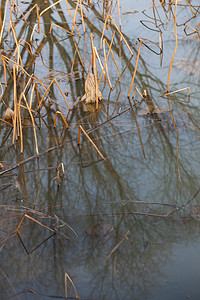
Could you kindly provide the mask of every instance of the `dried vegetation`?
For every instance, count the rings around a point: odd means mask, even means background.
[[[7,133],[4,140],[12,140],[8,148],[14,144],[22,155],[28,136],[24,137],[24,130],[27,117],[31,122],[31,127],[33,131],[35,152],[29,157],[20,159],[13,166],[7,166],[4,157],[0,157],[0,176],[4,176],[34,159],[57,149],[65,143],[64,139],[58,140],[58,144],[41,152],[38,140],[39,122],[43,122],[53,134],[53,129],[59,131],[62,123],[58,123],[57,118],[61,118],[66,137],[71,129],[74,136],[70,136],[71,141],[75,141],[80,147],[82,134],[90,143],[102,160],[111,171],[117,182],[124,188],[123,184],[98,146],[98,141],[94,141],[90,136],[91,132],[97,131],[102,126],[109,123],[115,136],[115,131],[111,122],[128,111],[132,111],[133,116],[137,129],[144,158],[145,151],[137,118],[137,114],[140,116],[164,113],[170,113],[177,139],[177,168],[180,181],[182,181],[179,165],[179,133],[175,123],[171,106],[170,95],[184,90],[188,90],[188,99],[182,102],[190,103],[190,87],[185,87],[176,91],[170,91],[170,85],[171,73],[177,48],[177,10],[179,6],[184,5],[190,9],[192,15],[191,20],[197,16],[200,8],[192,5],[187,1],[156,1],[152,1],[152,5],[143,12],[147,19],[140,22],[150,30],[155,30],[155,34],[158,34],[158,42],[139,37],[139,46],[134,48],[122,29],[120,6],[120,0],[104,0],[97,4],[90,0],[80,0],[76,1],[68,0],[59,0],[47,5],[33,4],[31,0],[29,5],[21,8],[17,0],[6,0],[1,2],[0,21],[0,64],[1,79],[0,84],[1,130],[6,127]],[[160,91],[161,95],[167,99],[168,107],[164,109],[153,104],[151,100],[147,100],[147,96],[136,83],[137,71],[140,60],[141,49],[146,46],[150,52],[156,50],[162,64],[163,48],[162,26],[163,22],[160,16],[161,9],[167,17],[171,14],[174,21],[175,46],[170,65],[165,90]],[[86,103],[88,109],[97,114],[102,110],[107,114],[107,119],[102,123],[97,122],[93,127],[86,129],[83,123],[77,122],[73,123],[74,110],[78,109],[74,105],[77,99],[74,95],[74,83],[77,79],[85,81],[85,94],[80,95],[81,101]],[[47,66],[42,52],[48,37],[60,50],[69,72],[65,73],[60,70],[54,71],[51,63]],[[37,198],[32,209],[21,207],[19,213],[22,217],[16,230],[18,234],[23,222],[26,218],[54,233],[59,233],[40,222],[36,218],[53,218],[57,223],[68,227],[76,236],[76,232],[61,220],[47,215],[36,210]],[[118,97],[114,102],[110,103],[110,94],[120,87],[120,81],[127,68],[132,72],[132,78],[126,92],[127,98],[123,101],[130,106],[123,111],[117,112]],[[195,35],[200,38],[200,22],[194,29],[190,24],[190,20],[182,24],[185,35]],[[103,25],[102,31],[91,23],[87,15],[92,11]],[[37,66],[38,63],[42,64],[42,68],[49,68],[49,78],[45,82],[44,78],[40,78]],[[61,177],[66,174],[64,165],[61,161],[57,167],[57,184],[59,187]],[[68,59],[68,49],[61,49],[62,39],[69,39],[73,60]],[[48,23],[50,13],[57,10],[62,22]],[[67,300],[67,281],[71,282],[78,300],[78,294],[70,276],[66,272],[65,276],[66,298]],[[59,106],[50,95],[56,89],[63,104]],[[173,206],[166,215],[148,214],[151,216],[166,217],[182,208]],[[127,232],[121,241],[106,258],[106,261],[122,242],[126,239],[129,232]],[[115,67],[115,79],[111,74],[109,67],[110,60]],[[135,100],[136,91],[141,97],[139,104]],[[143,109],[136,113],[142,102],[147,106]],[[63,80],[70,86],[67,90],[63,89]],[[46,120],[50,114],[51,126],[47,125]],[[86,43],[90,44],[91,52],[87,53]],[[123,56],[124,68],[120,66],[119,61]],[[113,109],[112,113],[108,113],[110,105]],[[2,250],[8,238],[2,242]],[[48,103],[51,103],[52,112],[50,112]],[[150,12],[154,15],[153,19],[149,17]],[[7,186],[0,185],[1,191]],[[91,32],[89,38],[87,33],[89,29]],[[5,141],[0,144],[2,150]],[[131,15],[137,12],[126,12]]]

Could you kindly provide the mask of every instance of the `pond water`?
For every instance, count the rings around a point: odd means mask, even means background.
[[[178,1],[176,14],[174,5],[147,0],[143,1],[121,0],[119,18],[118,1],[104,1],[108,6],[103,8],[103,1],[82,1],[82,7],[79,3],[73,37],[70,33],[74,25],[70,13],[75,16],[77,1],[63,1],[20,1],[11,8],[7,0],[1,1],[0,76],[1,87],[0,122],[0,242],[0,283],[1,299],[66,299],[66,288],[68,299],[76,299],[73,283],[80,299],[177,299],[200,299],[199,279],[200,275],[200,137],[199,104],[200,82],[199,72],[200,60],[199,1]],[[70,111],[65,101],[72,107],[76,100],[85,94],[84,84],[91,58],[91,33],[102,64],[105,64],[104,47],[100,51],[105,18],[109,13],[112,17],[104,31],[106,56],[115,31],[115,35],[105,71],[109,76],[112,89],[104,75],[99,86],[104,99],[96,111],[96,105],[80,103]],[[33,112],[39,154],[38,158],[32,121],[23,96],[21,110],[23,136],[23,154],[20,141],[13,138],[13,128],[3,122],[6,106],[15,109],[14,99],[19,99],[23,92]],[[138,93],[132,98],[135,87],[142,93],[146,89],[154,104],[164,109],[162,114],[140,114],[142,109],[147,112],[147,104]],[[176,49],[169,81],[169,91],[184,90],[162,97],[166,93],[171,61]],[[82,134],[78,145],[80,124],[98,149]],[[48,90],[39,110],[39,102],[53,79],[57,79]],[[55,128],[54,126],[56,111],[60,111],[68,124],[69,130],[58,112]],[[129,100],[127,98],[135,69],[136,73]],[[24,87],[33,73],[35,76],[25,92]],[[97,58],[97,74],[99,80],[102,70]],[[120,29],[120,19],[123,41],[114,24]],[[35,82],[39,90],[31,91]],[[84,14],[84,27],[81,15],[81,6]],[[36,14],[40,15],[39,27],[33,27],[39,22]],[[177,29],[177,49],[175,31]],[[137,56],[140,49],[138,64]]]

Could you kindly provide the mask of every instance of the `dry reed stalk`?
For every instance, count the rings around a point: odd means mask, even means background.
[[[76,288],[72,280],[69,275],[65,272],[65,294],[66,300],[68,299],[68,294],[67,296],[68,292],[67,285],[67,280],[69,280],[72,285],[73,289],[74,289],[75,295],[77,300],[79,299],[76,289]]]
[[[14,64],[21,69],[27,76],[32,78],[32,75],[31,75],[27,72],[26,71],[23,67],[24,66],[22,66],[18,63],[2,54],[1,55],[7,62],[10,66],[11,68],[12,66],[11,62],[12,63]],[[35,75],[33,76],[37,78]],[[42,84],[43,86],[45,85],[43,84]]]
[[[26,19],[29,14],[36,8],[37,18],[39,18],[39,13],[38,4],[35,4],[26,14],[24,17]],[[30,26],[30,25],[29,24],[29,26]]]
[[[118,7],[119,21],[119,27],[120,33],[122,29],[120,28],[122,28],[121,24],[121,20],[120,7],[119,0],[117,0]],[[121,58],[121,49],[122,41],[122,37],[120,34],[120,38],[119,47],[120,45],[119,50],[119,55]]]
[[[85,34],[85,27],[84,20],[84,16],[82,6],[82,0],[80,0],[80,7],[81,11],[82,23],[84,32]]]
[[[186,0],[185,0],[189,7],[190,7],[193,17],[195,14],[190,3]]]
[[[78,45],[77,44],[74,38],[73,37],[73,41],[76,49],[74,52],[74,54],[71,70],[71,74],[73,71],[74,66],[76,59],[76,54],[78,54],[80,61],[84,69],[84,67],[85,67],[80,54],[78,47],[79,44],[81,40],[79,37]]]
[[[1,90],[1,94],[0,97],[2,101],[3,91],[3,87],[1,81],[0,84]]]
[[[62,118],[67,128],[69,128],[69,126],[63,115],[60,111],[56,111],[54,123],[53,127],[55,128],[56,124],[57,114],[61,115]]]
[[[83,50],[83,61],[85,67],[85,60],[86,46],[86,35],[84,32],[84,37]]]
[[[110,79],[108,71],[107,62],[106,65],[106,70],[108,82],[111,89],[112,89],[112,85]],[[104,57],[104,58],[106,62],[106,57],[105,42],[105,38],[103,42]]]
[[[74,20],[72,15],[71,10],[68,3],[68,0],[66,0],[66,4],[67,4],[70,15],[72,20],[73,24],[75,27],[78,33],[79,37],[81,37],[80,33],[77,27],[76,23],[74,23]],[[73,34],[72,30],[71,33],[72,34]]]
[[[143,95],[142,95],[137,87],[136,86],[132,97],[133,99],[137,90],[137,92],[138,92],[140,96],[144,99]]]
[[[188,89],[188,101],[179,101],[177,102],[186,103],[190,103],[190,87],[185,87],[187,88],[184,88],[171,92],[166,93],[161,96],[162,97],[167,96],[171,94],[177,93],[184,90]]]
[[[25,87],[24,88],[24,89],[20,95],[19,102],[18,100],[18,105],[21,106],[21,101],[23,97],[23,94],[25,94],[27,89],[28,88],[30,83],[31,83],[32,78],[30,77]]]
[[[30,39],[31,42],[33,38],[33,35],[37,26],[38,26],[38,30],[39,28],[45,37],[46,37],[45,33],[44,32],[40,26],[39,23],[40,25],[40,17],[48,10],[52,7],[56,5],[63,0],[58,0],[58,1],[49,6],[45,9],[39,14],[38,7],[37,3],[36,5],[37,15],[38,23],[35,24],[32,31]],[[27,12],[30,13],[30,12],[31,11]]]
[[[17,140],[17,134],[16,130],[17,122],[17,91],[16,76],[15,65],[13,65],[13,77],[14,93],[14,111],[13,126],[13,138],[12,142],[14,146],[15,140],[16,138]]]
[[[105,19],[103,31],[101,37],[100,50],[102,49],[102,45],[103,39],[105,32],[106,27],[108,19],[109,19],[109,15],[107,15],[106,19]]]
[[[127,237],[130,232],[131,231],[127,231],[127,232],[120,241],[113,249],[108,255],[105,260],[105,263],[110,257],[117,249],[126,238],[127,241]]]
[[[5,23],[7,12],[8,0],[7,0],[5,4],[5,7],[4,12],[5,10],[3,21],[1,25],[0,34],[0,44],[1,46],[3,32],[4,30]]]
[[[4,120],[0,118],[0,122],[1,121],[12,127],[13,127],[13,125],[5,120]]]
[[[104,66],[101,74],[98,82],[98,86],[100,84],[103,74],[103,72],[105,69],[107,62],[107,61],[109,57],[109,53],[110,55],[112,45],[114,40],[115,32],[114,30],[113,36],[109,47],[109,48],[107,56],[105,60]]]
[[[119,19],[119,26],[121,32],[121,20],[120,7],[119,0],[117,0],[118,9]]]
[[[154,53],[158,55],[161,55],[162,53],[162,49],[159,45],[158,43],[154,42],[151,40],[144,38],[141,39],[139,36],[138,40],[140,40],[138,41],[143,40],[143,44],[144,46]],[[144,43],[144,41],[147,41],[155,45],[159,48],[160,52],[161,53],[159,53],[152,49]]]
[[[73,24],[71,32],[73,34],[74,27],[75,25],[74,26],[75,22],[78,9],[79,1],[81,0],[78,0],[77,3],[75,11],[73,20]],[[80,34],[80,33],[79,32],[79,34]]]
[[[141,46],[143,42],[143,40],[141,40],[140,43],[138,53],[135,67],[133,76],[131,84],[129,89],[128,96],[129,99],[130,95],[132,87],[135,77],[137,69],[139,58],[141,47]]]
[[[121,37],[124,41],[127,47],[131,54],[131,55],[135,55],[134,54],[131,49],[129,45],[128,44],[128,43],[125,38],[121,31],[119,30],[117,26],[112,17],[113,16],[109,16],[113,23],[116,29],[120,35]]]
[[[159,35],[159,46],[162,51],[162,52],[160,56],[160,66],[162,66],[163,54],[163,42],[162,33],[160,30]]]
[[[61,2],[63,0],[58,0],[58,1],[52,4],[45,9],[40,13],[40,17],[48,10],[52,8],[54,6]]]
[[[59,169],[57,172],[57,185],[59,188],[59,177],[60,179],[59,173]]]
[[[48,87],[47,89],[46,87],[46,90],[38,106],[37,110],[39,110],[40,107],[45,97],[45,96],[53,83],[55,82],[59,89],[67,105],[70,111],[71,109],[66,99],[64,94],[61,89],[56,79],[57,78],[54,78]]]
[[[94,66],[94,56],[93,58],[94,54],[93,47],[94,49],[93,40],[94,36],[91,32],[90,36],[91,44],[91,52],[92,54],[90,63],[92,64],[92,68],[91,66],[92,70],[93,72]],[[90,70],[90,65],[89,68]]]
[[[61,166],[62,170],[64,176],[65,175],[65,171],[64,164],[61,162],[57,167],[57,171]]]
[[[163,4],[165,4],[165,0],[161,0],[163,1],[161,2],[160,3],[156,5],[153,3],[153,6],[152,6],[148,8],[143,11],[144,12],[152,8],[155,8]],[[181,1],[182,1],[183,0],[181,0]]]
[[[35,60],[32,52],[32,48],[30,44],[31,43],[29,43],[23,39],[20,39],[19,44],[20,45],[26,49],[30,55],[33,61],[34,64]],[[29,47],[27,47],[21,43],[22,41],[29,46],[30,50],[27,48]]]
[[[54,26],[59,28],[63,30],[68,33],[68,34],[73,35],[71,32],[64,28],[54,23],[52,23],[50,27],[49,33],[51,34],[52,30],[53,25]]]
[[[61,2],[63,0],[58,0],[58,1],[52,4],[42,11],[39,15],[38,17],[37,15],[38,21],[38,23],[34,25],[33,30],[31,34],[30,41],[32,41],[34,32],[36,27],[37,25],[39,30],[40,29],[46,38],[46,36],[44,32],[40,26],[39,23],[40,25],[40,18],[46,11],[50,9],[54,6]]]
[[[19,7],[16,3],[15,1],[14,3],[14,0],[12,0],[13,2],[13,6],[16,6],[20,13],[21,13],[23,20],[26,24],[28,26],[32,28],[28,22],[27,22],[25,17],[23,13]]]
[[[98,94],[99,88],[97,78],[97,72],[96,57],[96,53],[94,49],[94,44],[93,46],[93,51],[94,67],[95,83],[95,92],[96,96],[95,94],[96,100],[96,111],[98,108]]]
[[[39,106],[39,94],[38,87],[38,83],[37,82],[35,84],[36,88],[36,92],[37,102]]]
[[[84,62],[82,60],[79,49],[78,48],[79,42],[80,44],[81,39],[79,39],[78,46],[75,40],[74,39],[73,37],[74,44],[76,48],[76,50],[78,54],[80,61],[84,69],[85,67]]]
[[[78,140],[78,145],[80,144],[80,140],[81,132],[81,130],[93,146],[97,152],[103,160],[107,160],[105,158],[94,143],[86,132],[81,125],[79,125]]]
[[[34,82],[31,93],[31,95],[29,107],[32,112],[32,110],[31,107],[32,109],[33,96],[35,88],[35,82]]]
[[[1,55],[0,60],[2,60],[4,72],[5,88],[6,86],[7,88],[7,80],[6,69],[6,65],[5,61]],[[1,96],[0,95],[0,97],[1,97]]]
[[[19,119],[19,123],[20,137],[20,150],[21,148],[20,152],[23,153],[23,136],[22,127],[21,116],[21,112],[19,104],[18,105],[18,109]]]
[[[27,110],[28,110],[27,107],[22,104],[19,105],[19,102],[18,105],[18,106]],[[34,113],[35,113],[35,110],[31,109],[31,112]],[[22,97],[23,97],[23,96],[22,95]]]
[[[19,67],[17,66],[21,65],[22,67],[22,69],[24,69],[23,66],[23,64],[20,52],[19,43],[18,43],[16,30],[13,22],[11,21],[10,20],[11,27],[15,41],[16,45],[17,59],[16,64],[17,62],[16,66],[16,70],[18,75],[19,69],[18,69]],[[15,53],[13,53],[13,56],[15,56]]]
[[[95,53],[100,65],[101,69],[103,70],[103,65],[100,59],[99,55],[95,46],[93,47],[95,52]],[[106,77],[105,71],[103,71],[104,73],[105,79]]]
[[[30,79],[35,79],[35,80],[39,82],[37,83],[40,83],[46,91],[46,89],[47,89],[43,82],[34,74],[31,74],[31,77],[29,74]]]
[[[63,173],[64,174],[65,174],[64,167],[63,163],[60,163],[56,169],[57,169],[57,186],[59,187],[60,171],[58,169],[61,164]]]
[[[175,12],[174,16],[175,34],[175,47],[173,55],[171,60],[170,65],[168,76],[167,87],[167,93],[169,93],[169,86],[171,71],[173,62],[177,49],[178,42],[177,33],[177,23],[176,19],[177,15],[177,0],[175,0]],[[175,129],[177,137],[177,145],[176,149],[177,155],[177,163],[179,178],[182,186],[182,181],[180,171],[179,160],[178,156],[179,152],[178,151],[179,135],[178,130],[175,123],[172,112],[171,107],[169,96],[168,94],[168,104],[173,125]]]
[[[138,124],[137,119],[135,115],[135,112],[134,112],[129,96],[128,98],[129,104],[131,108],[131,110],[133,114],[133,115],[136,125],[138,132],[139,137],[142,149],[144,158],[146,158],[143,144],[142,139],[140,132],[140,130]]]
[[[113,59],[118,70],[119,74],[119,79],[117,80],[120,80],[121,76],[120,70],[118,66],[113,52],[111,48],[111,53],[113,57]],[[105,37],[104,39],[105,41],[108,47],[109,47],[109,45]]]
[[[25,102],[29,112],[33,126],[34,134],[35,141],[36,151],[37,156],[39,156],[38,146],[37,139],[35,124],[33,116],[30,108],[27,101],[25,96],[23,92],[22,94],[23,98]]]
[[[50,231],[54,233],[56,232],[52,229],[44,225],[35,219],[26,214],[25,213],[21,220],[16,230],[16,232],[17,234],[19,230],[23,221],[25,218],[25,217],[35,222],[40,225],[46,229],[50,230]]]
[[[198,29],[200,25],[200,22],[195,30],[193,27],[192,27],[188,25],[185,26],[184,31],[187,36],[191,35],[195,33],[197,33],[199,37],[199,34]],[[195,32],[189,33],[186,32],[186,28],[189,28]]]

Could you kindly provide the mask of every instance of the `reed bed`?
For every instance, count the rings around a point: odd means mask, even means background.
[[[179,180],[182,186],[181,165],[179,159],[179,131],[176,124],[172,106],[174,102],[185,104],[190,104],[190,87],[181,87],[174,91],[170,89],[173,84],[173,65],[178,46],[178,38],[177,34],[178,18],[177,10],[183,5],[190,11],[192,17],[181,26],[186,37],[193,35],[200,37],[200,22],[193,28],[189,22],[198,16],[200,8],[191,4],[187,0],[168,2],[164,1],[157,3],[152,0],[152,6],[143,11],[146,20],[141,20],[141,24],[148,30],[155,33],[155,41],[144,37],[137,36],[139,43],[134,47],[124,30],[120,8],[124,4],[119,0],[104,0],[99,4],[91,0],[59,0],[49,5],[42,6],[38,4],[30,5],[23,11],[16,0],[6,0],[0,11],[0,53],[1,73],[0,82],[1,128],[10,131],[8,138],[10,142],[5,148],[16,147],[20,154],[18,160],[12,165],[7,164],[5,158],[0,158],[0,179],[18,169],[23,175],[24,192],[28,190],[25,165],[36,160],[38,164],[38,179],[40,175],[39,159],[64,148],[70,154],[71,148],[81,160],[74,167],[102,163],[116,180],[118,186],[131,197],[132,193],[112,166],[110,155],[100,141],[104,140],[108,143],[109,139],[114,136],[119,146],[118,136],[130,132],[137,132],[141,147],[142,159],[146,158],[146,151],[143,139],[143,129],[159,125],[163,121],[156,117],[154,122],[147,125],[141,124],[137,115],[140,105],[146,101],[142,89],[140,69],[145,64],[143,57],[145,49],[160,57],[160,67],[163,61],[164,43],[162,28],[164,22],[172,17],[174,24],[174,38],[175,44],[168,71],[167,82],[160,92],[160,96],[167,100],[170,116],[176,136],[176,163]],[[26,219],[52,233],[48,238],[59,233],[63,238],[68,239],[67,235],[45,224],[44,220],[54,220],[58,226],[64,226],[77,237],[76,231],[55,215],[51,216],[37,209],[40,183],[38,180],[38,192],[34,202],[20,207],[18,214],[20,221],[11,235],[17,233],[21,243],[28,255],[39,248],[47,239],[29,251],[25,248],[23,240],[19,233]],[[95,100],[93,104],[87,105],[79,101],[78,109],[75,105],[77,96],[75,92],[81,87],[76,84],[76,80],[84,84],[88,73],[93,73],[95,81],[93,93]],[[65,63],[68,73],[54,69],[49,57],[49,66],[43,57],[45,53],[45,46],[48,38],[52,48],[56,46]],[[165,214],[148,211],[111,212],[112,216],[128,214],[161,218],[167,218],[193,201],[199,193],[199,189],[192,198],[182,206],[173,206]],[[47,128],[56,142],[44,150],[40,143],[40,130],[43,125]],[[67,165],[61,159],[54,169],[58,190],[67,172]],[[131,75],[125,91],[126,98],[119,101],[121,92],[114,100],[111,95],[121,89],[121,83],[128,69]],[[29,126],[33,133],[34,139],[31,144],[32,154],[24,158],[24,147],[29,143],[26,133],[26,119],[30,120]],[[72,285],[76,299],[79,299],[75,285],[69,274],[65,272],[64,279],[66,300],[68,296],[68,281]],[[40,73],[36,70],[39,63],[53,75],[46,82]],[[106,263],[130,233],[129,229],[119,242],[110,252],[105,259]],[[47,19],[55,10],[63,22],[52,22],[48,24]],[[122,118],[131,111],[134,124],[126,123],[120,123]],[[89,17],[92,12],[102,23],[99,27],[91,23]],[[188,91],[187,100],[183,100],[178,97],[182,91]],[[87,159],[87,151],[82,150],[86,145],[91,153],[95,153],[91,159]],[[69,41],[69,50],[61,47],[63,39]],[[99,89],[105,94],[102,102],[98,96]],[[90,113],[85,116],[83,112],[84,104]],[[5,238],[0,249],[2,251],[7,241]],[[101,133],[101,128],[108,128],[106,133]],[[88,116],[92,116],[94,120],[88,121]],[[60,100],[54,102],[53,95]],[[71,50],[72,59],[67,56]],[[15,206],[5,208],[14,210]],[[99,116],[104,115],[103,122]],[[115,152],[114,145],[110,147]],[[105,212],[105,216],[111,215]]]

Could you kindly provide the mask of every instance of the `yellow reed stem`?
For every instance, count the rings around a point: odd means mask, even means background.
[[[70,14],[73,24],[75,27],[78,33],[79,37],[81,36],[76,24],[76,22],[75,24],[73,18],[70,7],[67,0],[66,1],[66,3],[68,7],[68,10]],[[73,34],[73,32],[70,33]]]
[[[56,124],[57,114],[61,115],[62,118],[67,128],[69,128],[68,124],[63,115],[60,111],[56,111],[54,123],[53,127],[55,128]]]
[[[77,300],[79,299],[78,294],[76,290],[75,286],[72,280],[68,274],[66,272],[65,274],[65,294],[66,300],[68,299],[68,293],[67,284],[67,280],[69,280],[72,285],[73,288],[75,293],[76,299]]]
[[[73,24],[71,32],[73,34],[74,27],[75,25],[74,26],[75,22],[77,13],[79,2],[81,0],[78,0],[77,3],[74,16],[73,20]]]
[[[113,34],[113,35],[109,48],[108,52],[104,65],[101,75],[98,82],[98,86],[100,83],[102,78],[103,72],[105,69],[107,62],[111,49],[114,39],[115,34],[115,30]]]
[[[132,87],[135,77],[137,69],[139,58],[141,47],[142,43],[142,39],[140,42],[138,53],[135,67],[133,76],[129,91],[128,96],[129,99],[130,95]]]
[[[86,136],[93,146],[102,159],[105,160],[105,158],[94,143],[86,132],[81,125],[79,125],[79,129],[78,140],[78,144],[80,144],[80,137],[81,131],[83,132],[85,136]]]
[[[108,71],[107,62],[106,65],[106,70],[108,82],[111,89],[112,89],[112,85],[110,79]],[[104,38],[103,45],[104,55],[105,61],[106,59],[106,55],[105,44],[105,40]]]

